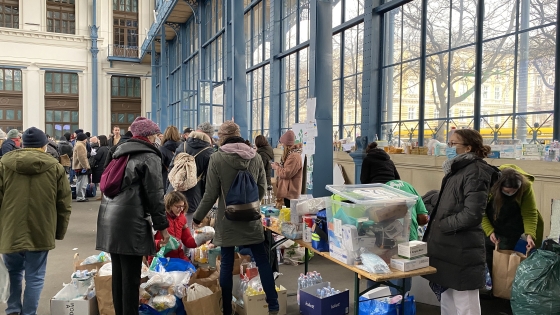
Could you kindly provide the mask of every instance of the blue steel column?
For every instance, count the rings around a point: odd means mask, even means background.
[[[156,42],[154,38],[151,43],[151,62],[152,78],[151,82],[152,92],[151,98],[152,96],[151,105],[151,119],[155,121],[155,117],[157,117],[157,103],[158,97],[156,91],[157,91],[156,86],[156,76],[160,74],[157,70],[157,55],[155,47]]]
[[[555,73],[554,96],[554,105],[553,128],[553,139],[560,139],[560,45],[557,44],[555,48]],[[557,18],[556,27],[556,43],[560,43],[560,32],[558,31],[560,28],[560,19]],[[557,5],[557,17],[560,16],[560,5]]]
[[[270,123],[270,130],[271,146],[275,148],[280,137],[281,123],[281,102],[280,91],[282,74],[281,65],[281,60],[274,57],[281,53],[282,37],[281,19],[282,17],[282,0],[272,0],[270,6],[271,9],[270,18],[272,22],[272,41],[270,67],[271,71],[270,78],[270,113],[269,117]]]
[[[318,133],[316,151],[312,161],[314,162],[313,169],[313,196],[318,197],[332,195],[324,187],[333,183],[333,152],[331,144],[333,139],[332,137],[333,117],[333,67],[332,44],[332,1],[326,0],[311,0],[310,29],[310,74],[309,95],[316,98],[316,118]]]
[[[244,5],[243,1],[235,0],[229,0],[227,12],[228,19],[226,29],[226,35],[228,47],[228,53],[227,68],[229,88],[226,87],[227,94],[226,101],[226,113],[232,110],[235,123],[239,125],[241,132],[243,138],[249,139],[248,113],[247,106],[246,67],[245,45],[244,22]],[[226,116],[226,119],[231,119]]]
[[[365,158],[368,139],[375,139],[375,135],[381,135],[381,112],[383,99],[382,90],[382,73],[381,66],[383,63],[383,57],[382,53],[384,29],[383,20],[383,16],[373,12],[373,9],[381,4],[381,0],[372,0],[365,3],[363,59],[364,60],[362,81],[362,106],[361,129],[361,137],[356,138],[357,146],[357,150],[351,154],[355,164],[355,183],[359,184],[363,159]]]
[[[168,117],[168,83],[167,78],[169,71],[168,58],[168,54],[167,49],[168,49],[165,31],[165,26],[163,23],[161,26],[161,44],[160,67],[160,97],[159,101],[160,113],[160,121],[157,122],[159,126],[162,131],[167,127]]]
[[[205,72],[205,59],[206,53],[202,46],[206,38],[205,22],[206,22],[205,6],[205,2],[200,1],[198,7],[198,17],[199,22],[198,27],[198,34],[199,38],[198,43],[198,81],[196,82],[197,96],[197,124],[203,123],[201,116],[201,96],[200,81],[206,79]]]
[[[97,0],[93,0],[92,9],[93,13],[92,20],[92,25],[90,28],[90,35],[92,43],[90,50],[92,57],[92,131],[91,129],[92,135],[98,135],[98,70],[98,54],[99,50],[97,46],[98,34],[98,28],[96,24]]]

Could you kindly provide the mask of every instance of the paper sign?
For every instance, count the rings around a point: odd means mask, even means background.
[[[307,117],[306,122],[311,123],[315,121],[316,103],[316,98],[311,98],[307,99]]]

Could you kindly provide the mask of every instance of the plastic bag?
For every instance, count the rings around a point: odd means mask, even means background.
[[[197,245],[198,246],[199,246],[213,239],[215,234],[215,231],[213,227],[208,226],[204,226],[204,227],[199,228],[194,231],[194,236],[193,236]]]
[[[0,303],[6,303],[9,297],[10,286],[9,273],[5,265],[3,260],[0,254]]]
[[[492,279],[490,274],[489,269],[487,265],[485,265],[485,290],[490,291],[491,291],[493,286],[492,283]]]
[[[377,255],[370,252],[364,248],[361,248],[360,251],[361,255],[361,259],[364,269],[371,273],[380,274],[386,274],[391,273],[390,269],[386,262]]]
[[[154,260],[156,260],[154,271],[161,272],[165,272],[180,271],[184,272],[187,271],[191,271],[193,274],[196,270],[196,267],[189,262],[179,258],[163,258],[159,257],[159,258],[155,257]],[[154,263],[152,260],[152,266]]]
[[[175,250],[179,248],[181,244],[180,243],[177,239],[172,236],[171,236],[168,243],[158,251],[152,262],[150,266],[150,270],[154,271],[158,262],[158,261],[157,257],[161,258],[165,257],[165,255],[171,251]]]
[[[364,297],[360,296],[359,311],[359,315],[398,315],[397,308],[397,304],[390,304],[382,300],[378,300],[374,299],[373,300],[369,300]]]
[[[88,257],[82,261],[80,265],[87,265],[97,263],[112,261],[111,260],[110,254],[103,252],[101,252],[97,255],[93,255]]]
[[[213,293],[210,289],[204,286],[203,286],[196,283],[190,286],[187,291],[187,302],[189,302],[208,296],[212,295]]]
[[[321,210],[326,208],[325,198],[312,198],[314,199],[309,199],[301,201],[298,201],[296,208],[297,214],[301,216],[308,214],[315,214],[319,212]]]
[[[156,310],[160,312],[165,310],[170,309],[176,306],[176,299],[174,295],[158,295],[160,296],[156,296],[151,300],[150,305]]]
[[[153,296],[156,295],[164,295],[168,293],[168,288],[173,285],[173,277],[166,273],[157,273],[145,283],[145,290]]]
[[[112,264],[104,264],[99,270],[98,275],[101,276],[108,276],[112,275]]]

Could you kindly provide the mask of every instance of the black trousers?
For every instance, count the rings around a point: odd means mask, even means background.
[[[284,198],[284,203],[287,208],[290,208],[290,199],[286,198]]]
[[[139,309],[139,288],[141,279],[141,272],[142,256],[123,255],[111,253],[112,265],[112,288],[113,302],[115,310],[115,315],[138,315]]]

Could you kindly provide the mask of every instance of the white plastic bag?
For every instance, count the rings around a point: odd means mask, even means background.
[[[188,288],[187,293],[187,302],[189,302],[208,296],[212,295],[213,293],[210,289],[204,286],[194,283]]]
[[[108,276],[112,275],[112,264],[108,264],[110,263],[103,265],[100,269],[98,273],[99,276]]]
[[[0,303],[6,303],[9,297],[10,286],[9,273],[0,254]]]
[[[208,226],[204,226],[204,227],[199,228],[194,231],[194,236],[193,236],[197,245],[199,246],[213,239],[215,234],[215,231],[213,227]]]

